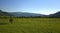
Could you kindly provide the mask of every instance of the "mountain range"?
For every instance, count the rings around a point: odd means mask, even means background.
[[[49,17],[60,17],[60,11],[53,14],[50,14]]]
[[[22,16],[20,17],[24,16],[26,17],[35,16],[43,16],[43,14],[37,14],[33,13],[21,12],[11,12],[13,13],[9,13],[15,16],[19,17]]]
[[[35,17],[39,17],[37,16],[42,17],[60,17],[60,11],[53,14],[48,15],[38,14],[33,13],[21,12],[3,12],[1,9],[0,12],[0,16],[11,16],[22,17],[32,17],[30,16]]]
[[[11,16],[13,15],[7,12],[3,12],[1,9],[0,11],[0,16]]]

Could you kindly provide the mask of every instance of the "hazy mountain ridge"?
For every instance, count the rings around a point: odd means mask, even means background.
[[[37,14],[33,13],[21,12],[12,12],[14,13],[10,13],[12,14],[19,17],[19,16],[23,16],[27,17],[32,16],[43,16],[43,14]]]
[[[49,17],[60,17],[60,11],[53,14],[50,14]]]
[[[7,12],[5,12],[1,10],[0,11],[0,16],[13,16],[13,15]]]
[[[40,17],[60,17],[60,11],[53,14],[48,15],[38,14],[33,13],[21,12],[3,12],[1,9],[0,11],[0,16],[11,16],[22,17],[32,17],[30,16],[35,17],[35,16]]]

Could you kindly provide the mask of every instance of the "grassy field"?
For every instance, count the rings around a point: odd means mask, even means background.
[[[60,33],[60,18],[13,18],[14,20],[12,24],[9,22],[9,18],[1,18],[0,21],[0,33]]]

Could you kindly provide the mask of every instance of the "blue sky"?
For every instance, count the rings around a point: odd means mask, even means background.
[[[54,13],[60,11],[60,0],[0,0],[0,9],[8,12],[24,12],[35,13],[46,14],[46,15]]]

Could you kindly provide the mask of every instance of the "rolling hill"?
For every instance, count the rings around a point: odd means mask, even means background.
[[[23,16],[27,17],[34,16],[43,16],[43,14],[37,14],[33,13],[21,12],[12,12],[14,13],[9,13],[11,14],[18,17]]]
[[[0,11],[0,16],[11,16],[22,17],[32,17],[30,16],[35,17],[35,16],[40,17],[54,17],[52,18],[56,17],[60,17],[60,11],[53,14],[47,15],[39,14],[33,13],[21,12],[5,12],[1,10]]]
[[[0,11],[0,16],[11,16],[13,15],[7,12],[5,12],[1,10]]]
[[[60,11],[53,14],[50,14],[49,17],[60,17]]]

